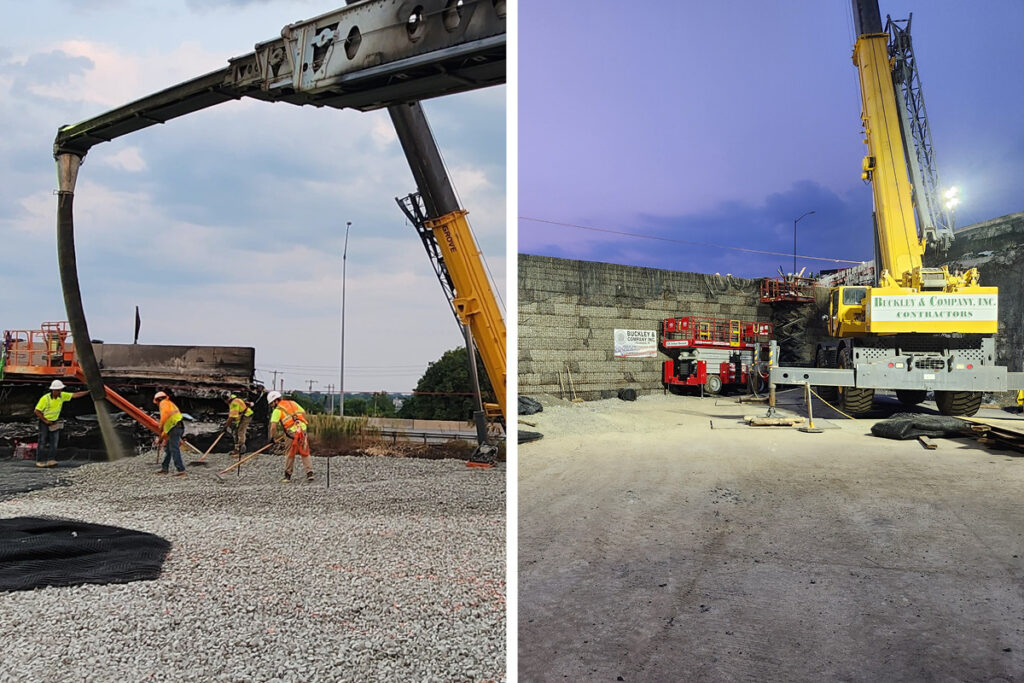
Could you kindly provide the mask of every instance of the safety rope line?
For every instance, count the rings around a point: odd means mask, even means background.
[[[810,385],[807,386],[808,391],[820,400],[826,405],[847,418],[853,420],[858,419],[852,416],[851,416],[834,406],[810,388]]]

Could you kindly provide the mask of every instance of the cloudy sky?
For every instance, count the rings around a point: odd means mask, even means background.
[[[91,335],[112,343],[131,343],[136,305],[142,310],[141,343],[255,346],[257,378],[269,382],[273,369],[289,388],[323,389],[339,382],[342,251],[346,221],[351,221],[347,262],[345,320],[345,391],[410,391],[429,363],[461,343],[461,337],[419,238],[393,201],[416,188],[386,111],[363,113],[243,100],[227,103],[94,147],[85,159],[76,189],[75,214],[80,279]],[[32,329],[43,321],[65,319],[55,250],[56,177],[51,145],[59,126],[79,121],[227,65],[227,59],[251,52],[255,43],[279,36],[283,26],[339,7],[341,0],[250,2],[244,0],[90,1],[43,0],[5,5],[0,34],[0,284],[0,329]],[[505,290],[505,86],[425,102],[424,107],[499,292]]]
[[[792,270],[793,221],[808,211],[816,211],[798,222],[797,251],[802,255],[860,260],[872,258],[871,193],[859,176],[864,153],[857,75],[850,56],[855,39],[850,0],[725,0],[699,3],[662,0],[631,4],[602,0],[586,4],[533,2],[522,2],[519,24],[519,252],[681,270],[761,276]],[[942,183],[959,186],[963,201],[956,218],[961,226],[1024,210],[1024,141],[1024,57],[1019,46],[1024,6],[1019,0],[880,0],[881,13],[900,20],[913,11],[912,31]],[[713,247],[634,238],[539,222],[529,218],[678,240],[780,252],[788,256],[764,256]],[[815,270],[835,265],[803,259],[798,264]]]

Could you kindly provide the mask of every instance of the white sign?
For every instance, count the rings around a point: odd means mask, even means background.
[[[933,321],[994,321],[998,319],[998,296],[994,294],[965,294],[938,293],[934,294],[887,296],[872,296],[870,304],[870,320],[880,322]]]
[[[650,330],[632,330],[614,329],[614,356],[618,358],[644,358],[657,356],[657,332]]]

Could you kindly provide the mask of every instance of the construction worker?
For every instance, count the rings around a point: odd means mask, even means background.
[[[297,454],[301,456],[302,462],[306,475],[306,480],[312,482],[313,474],[309,447],[306,429],[307,420],[304,409],[294,401],[283,399],[278,391],[270,391],[267,397],[268,403],[272,410],[268,435],[268,439],[274,439],[276,426],[280,426],[291,440],[286,454],[285,471],[282,483],[290,483],[292,474],[294,459]]]
[[[179,477],[186,475],[185,466],[183,462],[180,450],[180,444],[184,431],[184,424],[181,412],[164,391],[158,391],[154,396],[153,402],[159,406],[160,415],[158,443],[166,443],[165,457],[157,474],[168,474],[169,466],[172,458],[177,471],[175,475]]]
[[[253,414],[253,410],[245,400],[239,397],[233,392],[228,392],[225,396],[229,406],[229,413],[224,430],[232,434],[235,443],[230,454],[238,456],[245,452],[246,436],[249,423]]]
[[[34,413],[39,420],[39,435],[36,453],[36,467],[52,467],[58,465],[55,456],[63,423],[60,419],[60,413],[64,402],[87,395],[89,391],[73,392],[64,392],[65,386],[61,380],[53,380],[50,386],[50,391],[39,399],[35,407]],[[47,459],[43,459],[45,451],[48,455]]]

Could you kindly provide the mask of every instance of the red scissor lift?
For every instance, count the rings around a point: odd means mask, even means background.
[[[762,372],[759,367],[772,335],[772,323],[706,317],[686,316],[664,319],[662,329],[661,342],[662,350],[673,359],[663,362],[663,383],[669,387],[702,387],[706,393],[717,394],[729,388],[746,387],[751,385],[751,372],[757,381],[752,384],[759,389],[767,380],[766,370]]]

